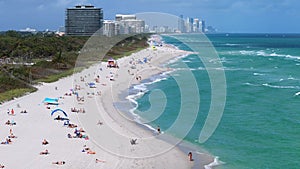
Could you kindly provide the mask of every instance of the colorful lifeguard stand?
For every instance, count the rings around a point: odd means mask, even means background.
[[[110,58],[107,62],[107,67],[112,68],[118,68],[119,66],[118,67],[117,61],[111,58],[111,60]]]

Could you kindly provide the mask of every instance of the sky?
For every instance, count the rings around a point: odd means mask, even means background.
[[[300,0],[0,0],[0,31],[13,30],[18,30],[28,28],[33,28],[39,30],[58,30],[59,27],[64,26],[65,12],[66,8],[72,7],[79,4],[91,4],[97,7],[103,8],[104,14],[104,19],[114,19],[115,14],[131,14],[147,12],[160,12],[178,16],[182,14],[184,18],[188,17],[204,19],[206,24],[215,27],[219,32],[234,33],[300,33]]]

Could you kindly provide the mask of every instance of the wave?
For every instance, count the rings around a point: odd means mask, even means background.
[[[298,56],[286,55],[287,58],[295,59],[300,60],[300,57]]]
[[[231,43],[227,43],[223,45],[230,46],[240,46],[242,44],[235,44]]]
[[[170,72],[165,72],[159,75],[155,76],[154,76],[147,81],[137,85],[134,85],[132,88],[132,94],[131,94],[126,97],[127,100],[134,104],[134,106],[133,108],[129,110],[129,112],[132,116],[134,121],[143,126],[149,129],[155,133],[158,131],[155,128],[148,124],[144,123],[142,117],[135,113],[139,105],[137,101],[137,99],[138,99],[145,95],[149,91],[147,86],[151,85],[152,84],[157,83],[161,81],[169,79],[167,77]]]
[[[242,83],[245,85],[259,87],[257,86],[262,86],[258,84],[249,83],[251,82],[245,82],[247,83]]]
[[[133,85],[133,89],[137,90],[138,91],[143,91],[147,89],[147,88],[145,84],[139,84],[134,86]]]
[[[193,61],[189,60],[184,60],[181,62],[187,63],[191,63]]]
[[[263,83],[265,84],[262,84],[262,86],[273,88],[282,89],[300,89],[300,87],[298,86],[285,86],[271,85],[267,83]]]
[[[218,64],[219,63],[228,63],[228,60],[224,57],[220,57],[222,58],[218,58],[209,60],[210,63]]]
[[[257,50],[242,50],[238,51],[234,51],[224,52],[222,53],[221,51],[221,54],[237,55],[241,55],[256,56],[274,57],[279,57],[291,59],[300,60],[300,56],[296,56],[288,54],[279,54],[275,52],[273,51],[275,50],[271,50],[272,53],[268,52],[268,49],[267,51],[263,50],[255,51]]]
[[[264,76],[265,74],[260,73],[256,73],[256,72],[252,74],[255,76]]]
[[[300,94],[300,92],[297,92],[293,95],[295,96],[299,96]]]
[[[146,85],[144,86],[149,85],[160,82],[161,81],[167,80],[169,78],[165,77],[172,72],[166,72],[162,74],[161,74],[159,78],[156,78],[151,81],[143,83],[143,85]]]
[[[218,156],[217,155],[214,159],[214,161],[209,164],[204,166],[205,169],[212,169],[213,167],[225,164],[225,162],[220,161]]]
[[[166,63],[163,65],[168,65],[174,63],[180,59],[184,58],[190,55],[191,54],[185,54],[187,55],[182,55],[177,57],[170,60]]]
[[[300,87],[298,86],[285,86],[275,85],[271,85],[267,83],[261,84],[255,84],[248,82],[244,83],[243,84],[245,85],[259,87],[259,86],[263,86],[271,88],[282,89],[300,89]],[[299,92],[294,95],[300,95],[300,92]]]
[[[232,68],[223,66],[223,67],[208,68],[202,67],[198,67],[196,70],[207,70],[205,71],[210,70],[217,70],[232,71],[251,71],[251,69],[245,68]],[[191,70],[195,70],[196,69],[189,69]]]
[[[175,71],[173,72],[178,71],[197,71],[201,70],[201,71],[216,70],[226,70],[230,71],[241,70],[241,69],[230,68],[224,67],[222,67],[208,68],[202,67],[199,67],[195,68],[178,68],[172,69]]]
[[[289,75],[288,80],[297,80],[297,79],[291,76],[290,77]]]

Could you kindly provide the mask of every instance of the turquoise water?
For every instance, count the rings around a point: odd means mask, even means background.
[[[226,79],[226,102],[222,118],[212,136],[205,143],[199,143],[198,139],[209,111],[211,103],[212,86],[206,68],[198,55],[190,55],[177,61],[169,63],[169,67],[176,69],[169,75],[156,76],[157,82],[144,85],[149,91],[137,99],[139,115],[146,119],[152,119],[150,112],[161,111],[161,102],[166,100],[166,106],[160,116],[148,124],[155,126],[159,125],[162,130],[178,137],[182,136],[180,129],[168,131],[178,119],[182,105],[190,108],[192,113],[193,108],[200,106],[194,123],[183,119],[182,126],[193,125],[184,139],[185,140],[201,147],[220,159],[226,164],[217,167],[225,169],[265,169],[300,168],[300,92],[300,56],[300,35],[290,34],[217,34],[208,36],[221,60],[210,60],[210,62],[218,62],[222,64]],[[183,42],[194,45],[208,45],[201,40],[201,35],[175,35],[171,37],[164,36],[164,41],[186,50],[191,50]],[[197,89],[195,90],[189,75],[193,76],[197,84]],[[183,118],[190,116],[190,112],[185,110]],[[182,101],[185,94],[191,96]],[[150,94],[157,91],[164,94]],[[199,95],[199,100],[194,98]],[[151,95],[151,103],[148,99]],[[153,111],[145,111],[149,109]]]

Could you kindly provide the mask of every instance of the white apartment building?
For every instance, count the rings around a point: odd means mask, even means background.
[[[127,34],[144,33],[145,31],[145,22],[146,21],[137,19],[135,15],[129,15],[117,14],[115,19],[116,23],[118,26],[118,33],[121,34]]]

